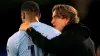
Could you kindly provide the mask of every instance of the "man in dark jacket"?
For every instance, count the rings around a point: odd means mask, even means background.
[[[90,36],[90,32],[88,28],[82,24],[80,23],[79,22],[78,14],[76,9],[69,5],[61,4],[57,4],[59,5],[55,5],[52,10],[53,15],[52,16],[53,20],[52,18],[52,21],[51,21],[54,27],[55,28],[62,32],[62,34],[50,40],[49,40],[45,37],[43,36],[38,32],[33,29],[34,28],[28,27],[29,25],[29,23],[23,23],[20,28],[22,30],[26,30],[26,31],[30,37],[32,37],[33,42],[44,51],[47,53],[51,53],[50,56],[95,56],[95,52],[94,43],[91,39]]]

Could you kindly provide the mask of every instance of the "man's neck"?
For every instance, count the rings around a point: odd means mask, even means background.
[[[37,22],[38,22],[35,18],[31,18],[29,21],[30,23]]]

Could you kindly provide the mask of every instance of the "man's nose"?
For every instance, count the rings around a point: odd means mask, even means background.
[[[51,22],[53,24],[55,21],[54,17]]]

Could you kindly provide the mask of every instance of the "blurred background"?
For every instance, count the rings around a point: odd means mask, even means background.
[[[51,21],[52,17],[52,13],[51,11],[54,5],[59,4],[66,4],[71,5],[77,9],[79,13],[79,16],[81,20],[81,23],[85,23],[83,24],[86,25],[91,31],[91,37],[95,44],[95,48],[97,51],[97,48],[100,44],[100,32],[99,34],[100,30],[99,24],[100,20],[99,22],[100,16],[99,17],[100,13],[99,15],[100,11],[100,0],[0,0],[0,27],[1,25],[0,30],[0,56],[7,56],[6,50],[6,46],[8,38],[17,31],[18,31],[19,27],[22,22],[21,21],[21,16],[20,12],[21,6],[25,1],[34,1],[38,3],[40,8],[41,14],[41,19],[40,21],[47,24],[52,26]]]

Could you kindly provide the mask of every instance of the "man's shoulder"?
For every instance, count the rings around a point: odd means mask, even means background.
[[[13,34],[13,35],[8,38],[8,41],[16,40],[16,37],[14,37],[18,35],[18,31]]]
[[[32,28],[33,28],[37,31],[42,32],[40,31],[44,32],[48,30],[48,32],[53,32],[57,30],[55,29],[51,26],[44,23],[38,22],[34,23],[31,24]]]
[[[41,22],[34,22],[36,23],[32,23],[32,25],[40,27],[42,27],[42,26],[46,28],[47,27],[52,28],[54,28],[49,25]]]
[[[23,36],[27,33],[23,31],[18,31],[16,32],[10,37],[9,36],[8,42],[16,42],[20,41],[21,38],[22,40]]]
[[[41,28],[46,30],[52,29],[54,31],[58,30],[49,25],[44,23],[40,23],[39,27],[43,27]],[[50,31],[51,31],[52,30],[50,30]]]
[[[7,43],[7,47],[11,48],[9,47],[13,48],[12,49],[16,47],[17,40],[15,39],[18,39],[14,36],[17,36],[18,32],[19,31],[15,32],[10,38],[9,36]]]

